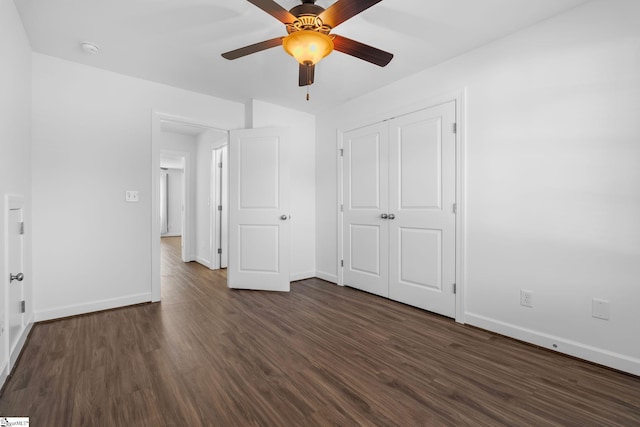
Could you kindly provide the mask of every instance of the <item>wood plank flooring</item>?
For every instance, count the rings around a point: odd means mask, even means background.
[[[224,272],[214,272],[194,263],[184,264],[179,261],[179,238],[164,238],[162,248],[163,301],[55,321],[36,325],[15,371],[0,399],[0,416],[29,416],[32,426],[499,426],[640,426],[640,379],[553,353],[480,330],[456,324],[451,320],[348,288],[343,288],[315,279],[295,282],[290,293],[276,293],[226,289]]]

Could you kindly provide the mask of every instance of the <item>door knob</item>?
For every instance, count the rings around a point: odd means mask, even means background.
[[[387,219],[388,217],[389,216],[385,213],[383,213],[379,216],[383,219]]]
[[[19,273],[16,275],[10,274],[10,283],[15,280],[22,282],[24,278],[24,274],[23,273]]]
[[[280,219],[283,220],[283,221],[288,219],[288,216],[283,214],[284,215],[281,215]]]
[[[389,213],[388,218],[391,220],[395,219],[395,215],[394,214],[390,214]]]

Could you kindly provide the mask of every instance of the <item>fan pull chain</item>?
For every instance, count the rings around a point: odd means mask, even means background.
[[[309,85],[307,85],[306,88],[307,89],[306,100],[309,101],[310,99],[309,89]]]

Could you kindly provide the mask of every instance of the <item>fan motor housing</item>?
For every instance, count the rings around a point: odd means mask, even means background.
[[[297,17],[304,15],[314,15],[316,16],[323,12],[325,9],[312,3],[303,3],[303,4],[293,7],[289,12],[293,15]]]

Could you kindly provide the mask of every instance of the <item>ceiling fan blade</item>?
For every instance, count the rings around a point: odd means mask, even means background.
[[[285,37],[279,37],[264,41],[224,53],[221,55],[226,59],[231,60],[235,59],[254,53],[278,46],[282,45],[282,41]]]
[[[313,84],[314,80],[315,68],[315,64],[299,64],[299,86],[307,86]]]
[[[393,57],[393,54],[362,43],[336,34],[333,40],[335,50],[342,52],[382,67],[386,66],[390,62]]]
[[[338,0],[321,13],[319,16],[323,23],[333,28],[345,21],[362,12],[372,6],[383,0]]]
[[[296,19],[296,17],[288,11],[273,0],[248,0],[248,1],[277,19],[281,22],[285,24],[293,23]]]

